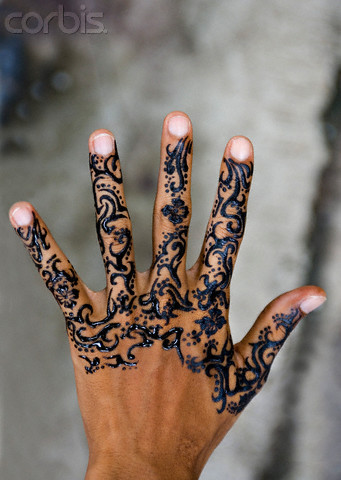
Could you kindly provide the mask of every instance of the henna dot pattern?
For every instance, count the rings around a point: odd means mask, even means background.
[[[33,224],[16,229],[22,239],[47,287],[54,295],[64,314],[69,339],[86,375],[100,375],[107,369],[127,371],[144,367],[140,357],[141,349],[152,350],[156,343],[160,345],[165,355],[174,355],[179,369],[210,382],[212,402],[218,413],[227,412],[232,415],[238,415],[266,382],[273,360],[286,339],[301,317],[299,309],[273,315],[272,322],[258,332],[258,340],[249,344],[251,354],[245,358],[243,364],[237,363],[228,322],[229,292],[233,268],[245,228],[247,200],[253,172],[252,160],[237,162],[228,157],[223,159],[214,206],[208,224],[195,280],[185,273],[185,264],[191,207],[189,194],[191,166],[192,139],[188,136],[166,146],[161,167],[162,179],[159,195],[162,200],[156,213],[162,226],[156,243],[148,286],[141,289],[135,265],[131,223],[124,196],[122,175],[116,143],[113,153],[106,157],[91,153],[89,159],[93,188],[97,233],[107,279],[105,305],[94,305],[71,264],[56,246],[43,221],[33,211]]]

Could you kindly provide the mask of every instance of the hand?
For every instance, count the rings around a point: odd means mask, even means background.
[[[111,133],[105,130],[97,130],[89,137],[90,167],[94,193],[97,231],[107,279],[106,288],[99,292],[91,291],[83,282],[56,243],[42,219],[29,203],[21,202],[12,206],[10,213],[11,222],[27,248],[40,274],[64,313],[75,373],[78,398],[89,446],[89,461],[86,480],[125,479],[197,479],[211,453],[234,423],[246,405],[259,391],[267,379],[272,362],[288,336],[303,316],[324,302],[325,294],[322,289],[312,286],[301,287],[278,297],[266,307],[242,341],[234,345],[231,338],[228,317],[230,299],[229,290],[233,269],[245,227],[247,201],[253,172],[253,150],[251,142],[244,137],[234,137],[227,144],[222,162],[217,193],[199,259],[191,269],[186,270],[186,250],[191,211],[190,190],[192,154],[192,128],[189,118],[181,112],[172,112],[164,121],[161,148],[161,162],[153,222],[153,259],[151,269],[141,274],[135,268],[131,224],[124,196],[121,170],[115,141]]]

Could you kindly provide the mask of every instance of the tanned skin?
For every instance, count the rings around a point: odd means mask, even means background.
[[[267,379],[273,360],[289,335],[304,315],[316,308],[325,300],[325,292],[317,286],[305,286],[288,292],[275,299],[265,308],[241,342],[233,344],[229,324],[230,286],[234,266],[245,229],[246,211],[254,164],[252,143],[240,135],[227,142],[220,170],[217,193],[198,260],[192,268],[186,271],[186,251],[191,212],[190,186],[193,148],[191,121],[183,112],[172,112],[164,120],[161,143],[161,162],[153,218],[153,258],[150,270],[143,272],[136,272],[131,223],[125,201],[120,163],[114,136],[108,130],[97,130],[89,138],[89,157],[95,204],[96,225],[107,281],[104,290],[95,293],[87,287],[58,246],[44,222],[32,205],[26,202],[15,203],[10,211],[11,222],[26,247],[46,285],[55,297],[64,314],[74,369],[79,403],[89,447],[89,461],[85,480],[194,480],[198,478],[211,453],[235,422],[247,404],[259,391]]]

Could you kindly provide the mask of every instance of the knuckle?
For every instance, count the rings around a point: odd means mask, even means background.
[[[228,232],[226,228],[226,223],[220,222],[213,226],[215,236],[219,239],[223,239],[229,236]]]
[[[100,220],[97,225],[98,230],[98,234],[103,238],[110,239],[114,241],[119,239],[121,235],[127,235],[125,236],[131,235],[132,227],[130,219],[121,219],[113,221],[109,218],[105,218]]]

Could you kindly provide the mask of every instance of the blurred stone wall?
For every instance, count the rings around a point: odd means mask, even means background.
[[[76,397],[72,369],[62,316],[52,297],[48,293],[7,220],[8,207],[18,199],[33,202],[78,271],[92,289],[103,288],[104,276],[95,234],[91,187],[87,167],[87,137],[95,128],[110,128],[117,138],[125,179],[125,189],[132,220],[138,267],[142,270],[149,267],[151,246],[151,219],[159,161],[159,143],[163,116],[177,108],[191,115],[194,128],[193,217],[191,226],[189,260],[192,264],[199,252],[216,187],[221,157],[227,140],[236,133],[248,136],[255,145],[256,168],[249,206],[248,226],[232,284],[231,327],[236,341],[242,337],[266,303],[279,294],[314,279],[327,289],[330,301],[318,317],[298,328],[275,363],[268,383],[213,454],[202,475],[203,480],[222,478],[244,480],[335,480],[341,477],[340,459],[336,446],[340,434],[332,420],[340,419],[340,377],[333,373],[338,359],[340,302],[337,290],[340,267],[340,205],[336,193],[327,206],[331,220],[327,226],[330,233],[318,274],[313,273],[320,246],[309,250],[309,239],[320,231],[314,222],[321,198],[321,176],[338,150],[329,150],[320,117],[331,97],[340,56],[341,11],[338,0],[283,1],[230,0],[226,1],[180,0],[117,1],[105,8],[104,23],[108,33],[99,35],[26,35],[23,40],[28,61],[28,78],[11,120],[2,126],[0,171],[1,261],[0,292],[1,312],[1,479],[82,480],[86,469],[87,449]],[[315,340],[314,350],[303,342],[304,337]],[[99,11],[104,5],[93,1],[91,9]],[[302,344],[306,361],[301,361]]]

